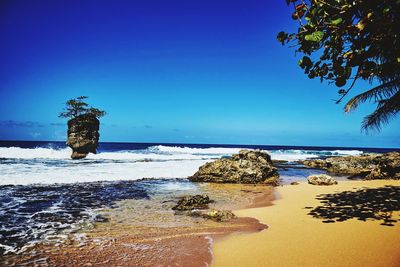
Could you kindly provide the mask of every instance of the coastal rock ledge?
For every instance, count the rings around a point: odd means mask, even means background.
[[[364,177],[366,179],[400,179],[400,152],[389,152],[391,153],[379,154],[365,154],[357,156],[336,157],[332,157],[324,159],[314,159],[302,161],[301,163],[310,168],[324,169],[331,173],[348,175]]]
[[[88,153],[96,153],[97,151],[99,136],[99,126],[100,122],[95,116],[88,114],[84,115],[81,115],[68,121],[68,134],[67,145],[72,148],[73,152],[71,156],[72,159],[78,159],[85,158]]]
[[[252,184],[259,184],[278,185],[278,181],[279,175],[276,167],[274,167],[270,157],[267,153],[257,150],[241,150],[238,154],[234,154],[231,158],[222,158],[206,164],[200,167],[198,171],[192,176],[188,179],[195,182],[233,183]]]

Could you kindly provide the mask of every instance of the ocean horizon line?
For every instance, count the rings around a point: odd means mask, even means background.
[[[138,141],[140,142],[128,141],[100,141],[99,144],[136,144],[152,146],[154,145],[179,146],[181,147],[187,145],[200,148],[215,146],[217,147],[238,148],[246,148],[267,147],[271,149],[293,149],[297,148],[305,150],[321,150],[321,148],[329,150],[341,149],[348,150],[374,150],[379,149],[395,151],[400,151],[400,147],[376,147],[348,146],[310,145],[288,145],[266,144],[255,144],[221,143],[195,143],[173,142],[146,142]],[[15,142],[28,143],[62,143],[66,144],[66,141],[54,140],[0,140],[0,146],[2,146],[2,143],[11,143]]]

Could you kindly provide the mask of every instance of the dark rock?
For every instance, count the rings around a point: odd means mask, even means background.
[[[299,185],[299,182],[294,181],[296,182],[292,182],[289,184],[294,185]]]
[[[324,174],[320,174],[318,175],[311,175],[307,178],[309,184],[318,185],[332,185],[337,184],[337,181],[335,179],[328,175]]]
[[[81,159],[86,157],[87,155],[87,153],[80,153],[76,151],[73,151],[71,155],[71,158],[74,159]]]
[[[301,162],[304,165],[311,168],[315,168],[324,169],[331,173],[364,177],[366,179],[400,179],[400,152],[389,152],[391,153],[379,154],[364,154],[357,156],[333,157],[325,159],[306,160]]]
[[[239,153],[234,155],[230,158],[222,158],[206,164],[200,167],[198,171],[192,176],[188,179],[195,182],[235,183],[252,184],[263,184],[278,185],[278,181],[279,175],[276,167],[274,167],[270,157],[267,153],[257,150],[241,150]]]
[[[279,164],[286,164],[290,162],[286,160],[272,160],[273,164],[276,164],[274,165]]]
[[[177,205],[172,208],[173,210],[184,211],[198,209],[208,209],[208,204],[214,202],[206,195],[196,195],[192,196],[185,196],[178,201]]]
[[[81,115],[68,121],[68,136],[67,145],[72,148],[73,152],[71,156],[72,159],[80,159],[86,157],[88,153],[96,153],[97,151],[99,136],[99,126],[100,122],[95,116],[86,114],[88,115]]]
[[[309,168],[322,169],[327,169],[327,164],[326,159],[312,159],[308,160],[302,160],[298,162],[304,165]]]

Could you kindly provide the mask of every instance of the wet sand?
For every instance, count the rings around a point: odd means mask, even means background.
[[[377,180],[375,181],[345,181],[333,186],[314,186],[303,182],[298,185],[288,185],[277,188],[278,199],[274,201],[274,206],[239,210],[234,213],[239,216],[257,218],[260,222],[268,225],[268,229],[259,233],[245,234],[233,234],[214,243],[213,249],[214,255],[213,266],[381,266],[400,266],[400,181],[390,180]]]
[[[166,199],[163,197],[146,200],[127,200],[119,201],[114,208],[105,209],[100,212],[108,221],[95,224],[94,228],[71,235],[62,243],[44,243],[36,246],[22,255],[11,257],[6,260],[7,265],[68,266],[205,266],[210,264],[213,258],[211,247],[213,242],[235,232],[248,233],[259,232],[266,229],[266,225],[262,224],[255,218],[236,218],[228,222],[217,222],[175,213],[171,209],[178,196],[172,196]],[[203,193],[207,194],[216,202],[211,204],[209,208],[227,210],[250,207],[270,206],[274,198],[274,188],[266,186],[206,184],[199,185]]]

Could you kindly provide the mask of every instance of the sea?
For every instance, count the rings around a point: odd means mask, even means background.
[[[273,160],[286,161],[287,163],[278,166],[282,184],[304,180],[309,174],[324,173],[324,171],[304,168],[295,161],[313,158],[333,156],[359,155],[363,153],[383,153],[400,149],[288,146],[248,145],[198,144],[142,143],[118,143],[100,142],[97,154],[90,154],[83,160],[70,160],[71,150],[64,142],[28,141],[0,141],[0,258],[10,254],[21,254],[39,242],[58,238],[107,219],[99,215],[99,210],[113,207],[116,202],[127,199],[151,199],[161,195],[168,195],[176,193],[201,193],[201,188],[186,178],[195,173],[201,165],[222,157],[228,157],[245,148],[263,150],[270,154]]]

